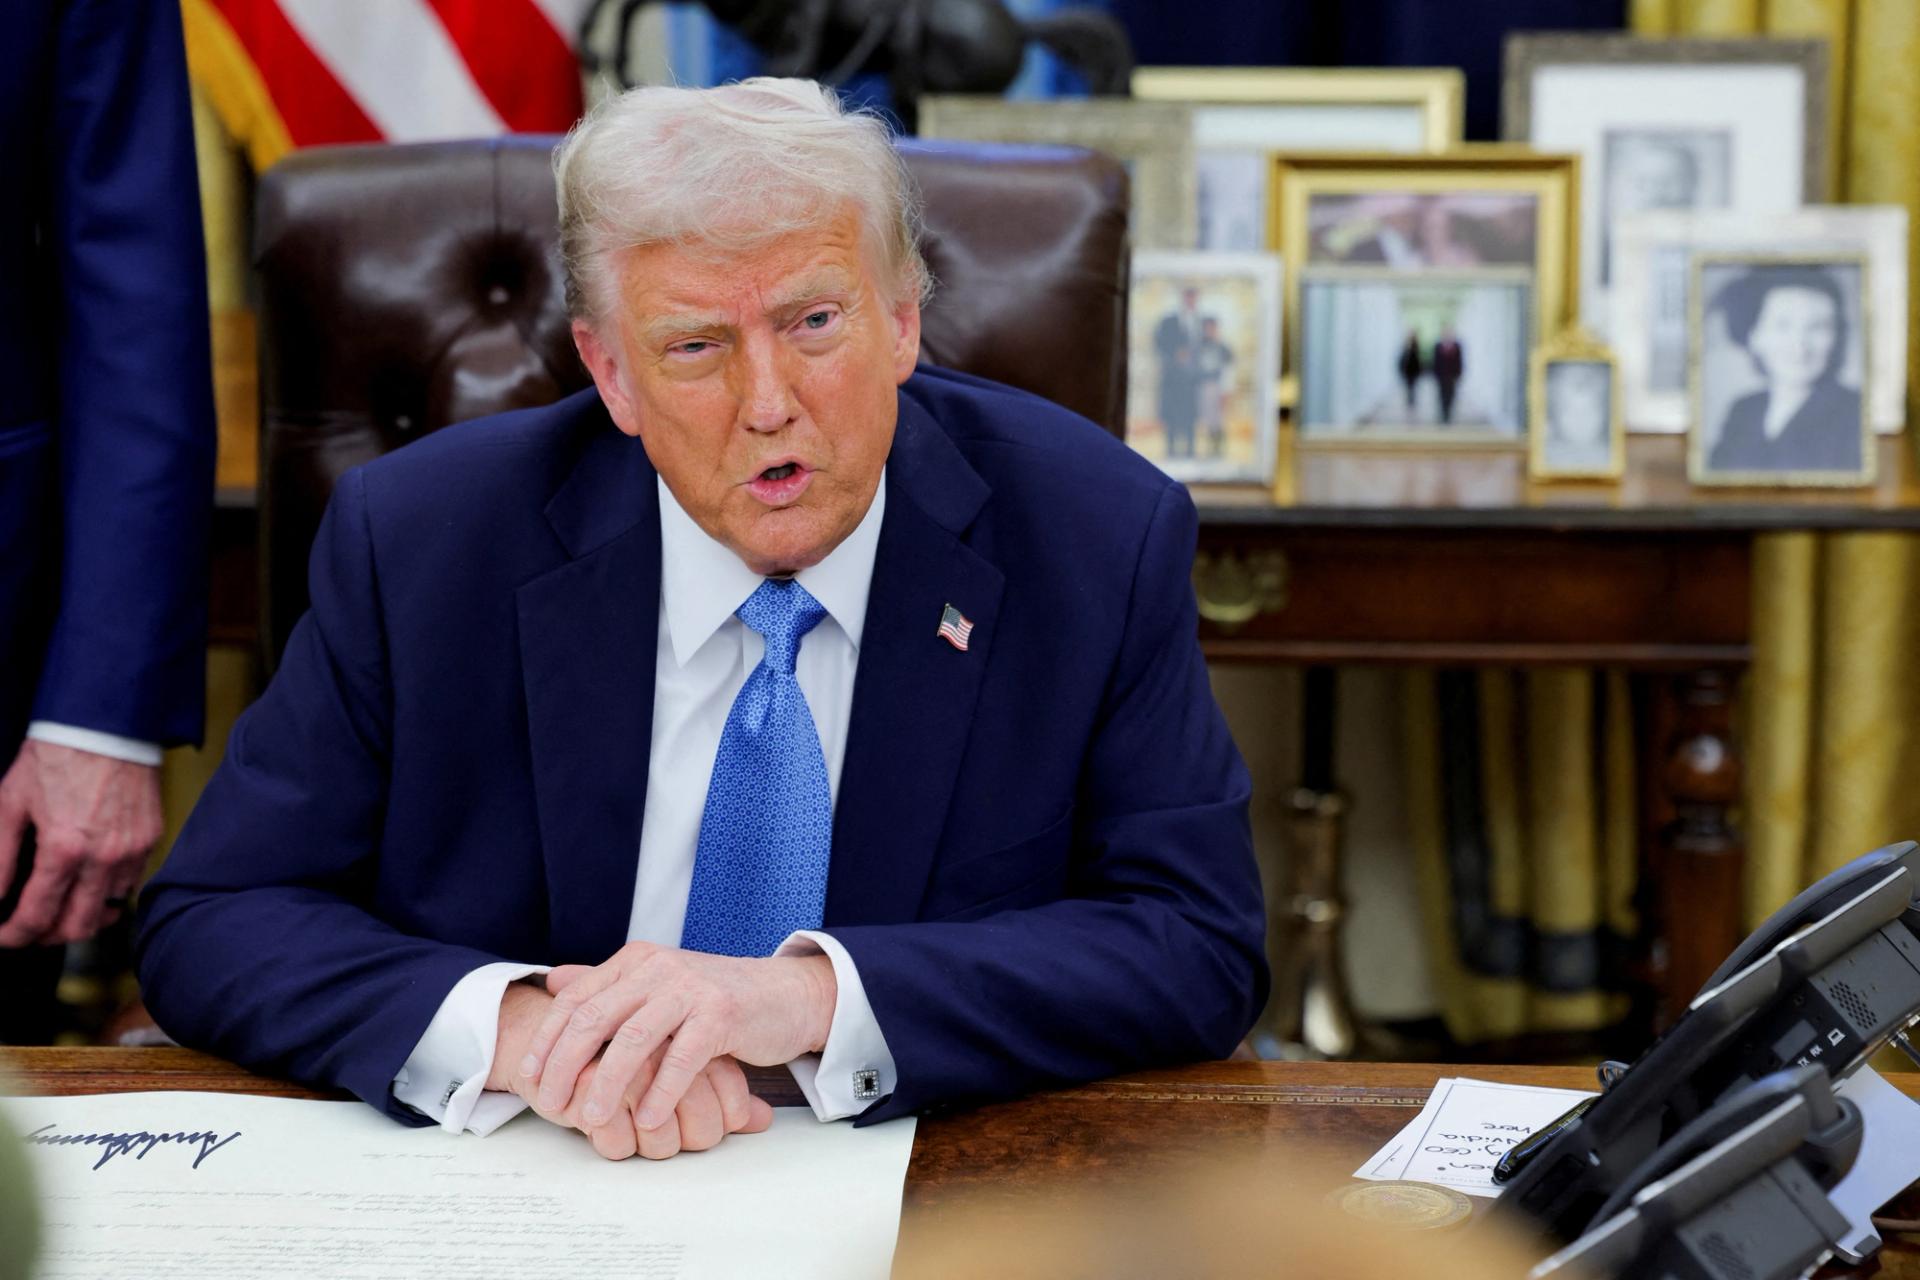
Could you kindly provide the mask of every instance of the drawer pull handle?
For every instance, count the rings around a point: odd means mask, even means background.
[[[1235,630],[1260,617],[1283,612],[1288,602],[1289,565],[1283,553],[1277,550],[1261,550],[1242,555],[1235,552],[1197,554],[1193,579],[1199,613],[1205,621],[1225,631]]]

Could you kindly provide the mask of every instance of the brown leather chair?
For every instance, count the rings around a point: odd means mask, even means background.
[[[263,176],[257,198],[256,265],[260,273],[262,430],[260,477],[262,641],[271,666],[308,602],[305,559],[332,487],[341,472],[452,422],[547,402],[588,385],[571,345],[558,260],[549,137],[313,150],[296,153]],[[1075,148],[903,142],[900,147],[926,198],[925,253],[938,289],[923,318],[923,359],[1034,391],[1120,432],[1126,386],[1127,176],[1115,160]]]

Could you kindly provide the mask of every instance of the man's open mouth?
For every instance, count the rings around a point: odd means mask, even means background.
[[[789,462],[778,466],[767,468],[760,473],[760,478],[773,481],[783,480],[795,473],[798,469],[798,463]]]

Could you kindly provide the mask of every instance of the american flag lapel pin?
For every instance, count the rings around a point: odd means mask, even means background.
[[[956,649],[963,652],[967,650],[970,636],[975,625],[949,603],[944,606],[942,615],[936,634],[944,639]]]

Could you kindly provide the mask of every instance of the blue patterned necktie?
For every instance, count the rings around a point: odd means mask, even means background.
[[[702,819],[681,944],[684,949],[735,956],[769,956],[794,930],[817,928],[822,921],[831,841],[831,798],[820,737],[794,672],[801,639],[825,617],[825,610],[802,586],[789,579],[766,579],[735,614],[766,641],[765,657],[748,677],[732,705],[720,740]]]

